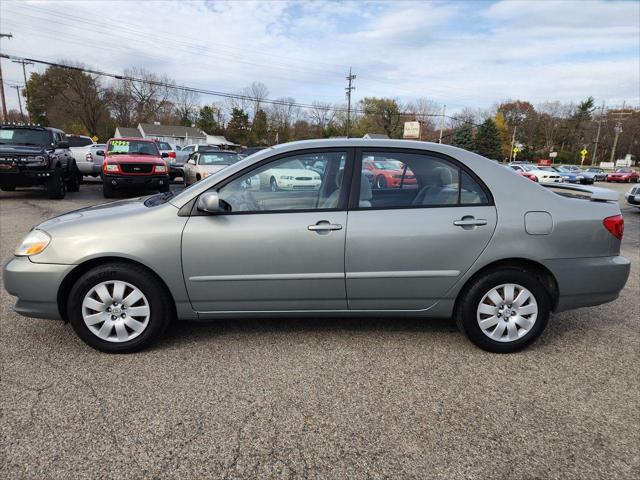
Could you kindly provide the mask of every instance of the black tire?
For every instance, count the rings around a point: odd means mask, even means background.
[[[15,186],[3,185],[1,187],[0,185],[0,190],[5,191],[6,191],[10,192],[15,191],[16,187]]]
[[[273,176],[270,180],[270,188],[272,192],[276,192],[279,191],[279,187],[278,186],[277,181]]]
[[[165,184],[160,186],[159,188],[159,192],[164,193],[170,191],[170,185],[168,182]]]
[[[455,319],[458,327],[472,343],[484,350],[496,353],[509,353],[521,350],[536,340],[545,328],[548,321],[551,309],[551,300],[548,292],[536,276],[523,269],[514,267],[502,267],[483,274],[469,285],[461,292],[456,306]],[[478,323],[477,314],[478,307],[484,296],[493,288],[507,283],[511,283],[522,286],[529,290],[535,299],[538,307],[538,311],[535,322],[529,331],[517,340],[509,342],[501,342],[490,338],[483,332]]]
[[[151,273],[140,266],[124,263],[114,263],[96,267],[88,271],[77,280],[69,294],[67,312],[69,320],[75,332],[89,346],[106,353],[130,353],[138,351],[149,346],[163,334],[172,318],[174,309],[171,303],[170,296],[163,284]],[[144,295],[148,301],[150,310],[150,318],[145,330],[138,336],[128,341],[120,342],[111,342],[98,337],[85,324],[82,314],[82,306],[85,296],[94,286],[109,280],[121,280],[137,287]]]
[[[379,175],[376,179],[375,184],[377,189],[383,189],[387,186],[385,177],[383,175]]]
[[[61,169],[57,167],[49,178],[46,183],[46,187],[48,198],[53,199],[63,199],[66,194],[66,186]]]
[[[116,197],[115,196],[115,190],[108,179],[104,179],[103,182],[103,194],[104,198],[108,198],[108,199]]]
[[[67,183],[66,188],[68,192],[78,192],[80,189],[80,185],[82,181],[82,174],[77,167],[77,165],[73,162],[69,169]]]

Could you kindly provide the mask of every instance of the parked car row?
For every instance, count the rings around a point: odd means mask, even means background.
[[[596,167],[590,167],[584,170],[574,165],[554,166],[542,166],[528,163],[512,162],[507,166],[533,181],[543,183],[558,183],[562,182],[586,184],[592,184],[597,181],[616,182],[638,182],[640,177],[638,173],[628,167],[620,168],[614,172],[610,173],[605,172],[602,168]]]

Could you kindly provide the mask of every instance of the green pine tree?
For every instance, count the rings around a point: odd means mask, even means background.
[[[499,132],[493,119],[489,118],[485,122],[478,127],[475,142],[475,152],[490,159],[500,160],[502,158],[501,149],[501,141]]]
[[[250,146],[258,146],[263,145],[267,143],[268,125],[267,121],[267,116],[264,110],[260,109],[256,112],[253,120],[250,133],[249,142]]]
[[[246,145],[248,140],[249,128],[248,114],[241,109],[233,108],[231,117],[228,123],[225,131],[225,135],[227,139],[237,144]]]
[[[475,144],[471,125],[464,123],[456,129],[452,138],[451,145],[470,151],[474,151]]]

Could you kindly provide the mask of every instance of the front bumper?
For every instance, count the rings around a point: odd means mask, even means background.
[[[556,312],[577,308],[598,305],[615,300],[625,285],[630,271],[630,261],[622,256],[613,256],[611,257],[597,257],[547,260],[543,263],[553,274],[558,284],[559,296]]]
[[[3,278],[6,291],[17,298],[14,309],[17,313],[29,317],[52,319],[61,319],[57,301],[57,294],[62,281],[76,265],[69,265],[34,263],[26,257],[14,257],[3,267]]]
[[[0,171],[0,183],[4,185],[19,186],[25,187],[44,184],[49,179],[53,173],[53,171],[41,170],[24,170],[22,169],[17,171],[9,172]]]
[[[107,175],[103,174],[103,181],[111,183],[112,186],[116,188],[134,188],[157,189],[165,185],[170,185],[170,175],[133,175],[129,176],[125,175]]]

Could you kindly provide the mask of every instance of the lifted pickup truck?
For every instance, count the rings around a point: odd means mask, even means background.
[[[45,187],[49,198],[54,199],[61,199],[65,197],[66,192],[78,192],[81,181],[81,175],[69,148],[64,131],[55,128],[25,125],[1,124],[0,129],[0,189],[4,191],[12,191],[19,187],[28,187],[41,185]]]
[[[161,192],[169,192],[170,184],[169,167],[165,160],[169,154],[160,152],[156,141],[136,138],[115,138],[108,141],[106,151],[98,151],[97,154],[104,153],[104,160],[102,165],[103,193],[105,198],[114,198],[116,190],[130,188],[159,190]]]

